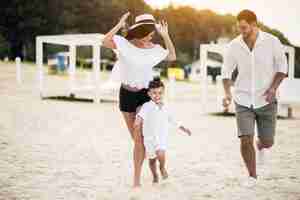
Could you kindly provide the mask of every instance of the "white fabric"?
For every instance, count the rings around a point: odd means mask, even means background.
[[[156,45],[152,48],[148,49],[144,49],[136,47],[123,37],[115,35],[113,39],[116,45],[116,50],[118,59],[112,71],[111,80],[118,81],[127,84],[133,87],[142,88],[148,88],[149,81],[153,80],[153,67],[158,64],[167,57],[169,51],[163,48],[159,45]]]
[[[156,150],[166,150],[167,146],[167,139],[169,127],[170,124],[179,128],[180,124],[175,121],[166,105],[160,107],[155,103],[153,101],[149,101],[143,105],[137,115],[143,119],[143,132],[144,142],[147,158],[156,158]]]
[[[135,24],[130,27],[129,26],[129,30],[131,30],[139,26],[146,24],[151,24],[155,26],[157,28],[159,28],[159,24],[155,24],[154,22],[143,22]]]
[[[231,79],[231,75],[236,66],[238,70],[238,75],[234,87],[234,100],[239,104],[248,107],[258,108],[267,105],[268,103],[263,95],[266,90],[270,87],[276,72],[287,73],[287,60],[284,53],[282,45],[278,39],[270,34],[265,32],[259,31],[259,35],[252,51],[249,50],[241,35],[232,41],[229,45],[224,60],[224,64],[222,68],[222,73],[223,79]]]

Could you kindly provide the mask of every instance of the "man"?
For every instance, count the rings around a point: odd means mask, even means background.
[[[241,154],[250,176],[248,180],[254,184],[257,178],[256,167],[256,158],[254,142],[255,124],[256,123],[258,138],[256,142],[256,148],[258,151],[258,160],[263,161],[263,156],[265,151],[273,146],[274,142],[275,129],[276,125],[277,109],[276,92],[281,82],[287,75],[287,63],[283,48],[279,40],[275,37],[259,29],[256,14],[249,10],[242,10],[237,17],[238,22],[237,24],[241,35],[231,41],[227,50],[224,60],[224,65],[222,69],[223,83],[225,92],[225,96],[223,100],[223,106],[227,109],[232,100],[232,96],[230,88],[231,84],[231,77],[233,70],[237,68],[238,74],[234,86],[234,99],[236,111],[236,117]]]

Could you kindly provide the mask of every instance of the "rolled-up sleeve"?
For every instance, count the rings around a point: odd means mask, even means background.
[[[181,125],[182,127],[182,123],[176,120],[175,119],[173,116],[169,115],[168,117],[168,121],[173,127],[180,128]]]
[[[273,45],[274,51],[274,65],[276,72],[279,72],[287,74],[288,72],[288,70],[287,59],[285,55],[283,46],[277,37],[274,41],[274,47]]]
[[[232,44],[229,44],[226,50],[224,58],[224,61],[221,72],[222,79],[231,79],[232,75],[232,74],[234,70],[237,65],[233,52],[233,48]]]
[[[181,125],[182,127],[182,123],[174,118],[173,116],[173,112],[172,111],[169,107],[165,107],[166,110],[168,114],[168,123],[172,126],[176,128],[180,128]]]

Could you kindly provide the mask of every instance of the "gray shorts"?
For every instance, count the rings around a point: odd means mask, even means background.
[[[277,101],[273,102],[260,108],[255,109],[246,107],[235,103],[236,112],[236,116],[238,132],[238,136],[240,137],[246,135],[254,135],[255,133],[255,123],[256,121],[257,133],[258,137],[263,140],[274,141],[275,129],[276,128],[277,110],[278,108]]]

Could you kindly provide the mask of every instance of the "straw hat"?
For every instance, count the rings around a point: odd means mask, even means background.
[[[130,26],[128,30],[131,31],[136,28],[142,25],[147,24],[152,24],[156,26],[157,25],[154,17],[152,16],[154,15],[148,14],[144,14],[136,16],[135,21],[135,23],[131,26]]]

